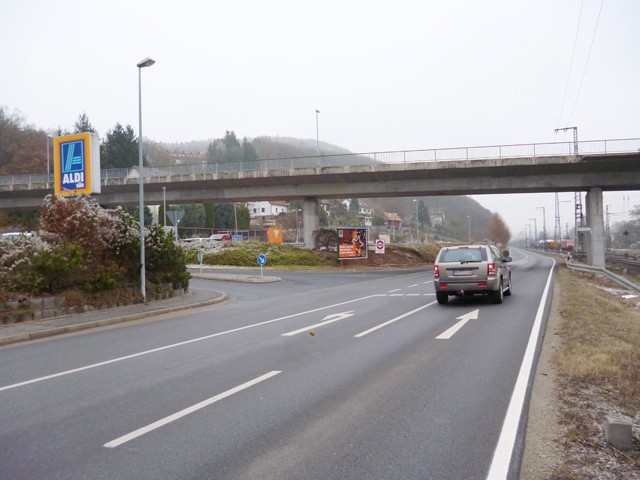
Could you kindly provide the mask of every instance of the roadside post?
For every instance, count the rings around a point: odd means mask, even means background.
[[[263,267],[266,263],[266,255],[264,254],[259,254],[257,258],[257,262],[260,266],[261,278],[263,275]]]
[[[203,256],[203,250],[199,250],[197,256],[200,267],[200,274],[202,274],[202,270]]]

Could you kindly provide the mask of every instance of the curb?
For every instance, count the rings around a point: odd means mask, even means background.
[[[237,274],[219,274],[197,273],[191,272],[191,278],[214,280],[231,281],[249,283],[269,283],[281,281],[281,277],[271,276],[245,275]]]
[[[106,326],[163,314],[184,310],[202,307],[220,303],[228,299],[227,294],[222,294],[220,297],[205,301],[180,306],[170,307],[125,315],[99,320],[95,320],[37,331],[4,337],[0,337],[0,346],[32,340],[40,339],[62,334],[71,333],[98,327]]]

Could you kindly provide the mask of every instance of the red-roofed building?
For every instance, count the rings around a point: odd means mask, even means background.
[[[402,220],[397,213],[387,212],[383,212],[384,220],[384,224],[389,228],[397,229],[401,228],[402,224]]]

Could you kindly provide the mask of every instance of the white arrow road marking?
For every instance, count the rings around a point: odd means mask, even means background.
[[[370,299],[377,297],[385,297],[387,294],[374,294],[371,295],[313,309],[257,323],[236,328],[229,330],[168,345],[97,363],[25,381],[1,387],[0,392],[64,376],[107,365],[166,350],[217,337],[250,329],[295,317],[339,306]]]
[[[323,326],[332,323],[349,317],[353,315],[353,310],[348,312],[344,312],[333,314],[327,316],[319,323],[293,331],[282,334],[281,336],[291,336],[311,330],[317,327]]]
[[[401,319],[413,314],[417,312],[433,305],[437,302],[435,301],[430,303],[401,315],[370,329],[360,333],[354,336],[356,338],[362,337],[379,329],[389,325]]]
[[[177,420],[189,414],[206,407],[223,399],[266,380],[282,372],[280,371],[272,371],[208,399],[173,414],[148,425],[118,438],[103,445],[105,448],[115,448],[127,442]]]
[[[460,321],[440,335],[435,338],[437,339],[449,339],[463,326],[470,320],[474,320],[478,318],[479,308],[473,311],[456,318]]]

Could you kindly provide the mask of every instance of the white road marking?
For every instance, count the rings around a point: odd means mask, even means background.
[[[197,338],[144,351],[121,357],[116,358],[53,374],[1,387],[0,392],[56,378],[111,364],[145,355],[162,351],[221,336],[265,325],[287,319],[323,310],[376,297],[387,296],[384,294],[375,294],[351,300],[294,314],[241,327]]]
[[[349,311],[330,315],[326,317],[319,323],[293,331],[282,334],[281,336],[292,336],[301,333],[309,331],[315,328],[323,326],[346,318],[353,316],[353,311]]]
[[[407,288],[412,288],[420,285],[418,284],[414,284],[412,285],[411,285]]]
[[[280,371],[272,371],[268,373],[224,392],[173,414],[118,438],[102,445],[107,448],[114,448],[168,424],[181,418],[215,403],[223,399],[266,380],[282,372]]]
[[[385,327],[399,320],[415,313],[431,306],[438,302],[435,301],[430,303],[413,310],[401,315],[370,329],[360,333],[354,336],[355,338],[359,338],[364,336],[377,330]]]
[[[555,259],[552,264],[543,294],[541,298],[519,373],[514,388],[498,442],[494,453],[487,480],[502,480],[507,479],[519,424],[525,399],[532,368],[547,297],[549,292],[555,264]]]
[[[388,291],[388,293],[391,293],[396,292],[402,290],[399,288],[397,289],[396,289]]]
[[[435,338],[438,339],[449,339],[461,328],[466,324],[469,320],[474,319],[474,320],[478,318],[479,308],[473,311],[461,316],[455,318],[460,321]]]

